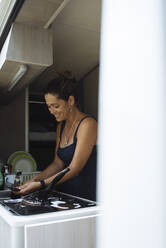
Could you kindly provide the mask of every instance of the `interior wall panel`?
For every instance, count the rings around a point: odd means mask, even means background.
[[[25,148],[25,91],[20,94],[19,94],[17,98],[9,104],[7,105],[0,105],[0,155],[0,159],[6,161],[9,156],[12,153],[19,150],[24,150]]]
[[[83,86],[84,104],[84,112],[91,115],[97,119],[98,117],[98,84],[99,66],[92,71],[92,72],[87,75],[83,81]]]

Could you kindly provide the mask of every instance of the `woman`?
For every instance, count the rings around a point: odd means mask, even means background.
[[[92,200],[96,200],[96,154],[97,132],[97,121],[79,110],[78,105],[76,91],[76,81],[68,75],[61,75],[57,79],[52,81],[48,86],[45,92],[45,100],[50,112],[56,119],[58,123],[56,134],[56,145],[54,161],[43,171],[25,184],[20,187],[20,194],[26,194],[44,187],[48,185],[56,176],[60,171],[69,166],[70,170],[56,185],[56,190]]]

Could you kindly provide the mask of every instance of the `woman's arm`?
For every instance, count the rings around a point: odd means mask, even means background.
[[[77,133],[77,140],[76,149],[72,160],[69,166],[70,170],[57,184],[62,183],[69,179],[70,179],[78,175],[85,165],[91,153],[94,146],[97,142],[97,122],[92,118],[88,118],[84,120],[81,123]],[[47,185],[55,178],[57,174],[45,180],[45,182]]]
[[[39,181],[42,180],[49,178],[53,175],[57,174],[59,172],[64,169],[64,164],[62,160],[61,161],[57,154],[57,151],[59,143],[60,125],[59,123],[58,125],[56,135],[56,142],[55,157],[54,161],[45,169],[37,175],[23,185],[19,187],[20,189],[21,190],[17,193],[20,194],[26,194],[38,189],[42,186],[41,185]]]
[[[63,170],[64,166],[63,162],[60,160],[56,153],[55,154],[55,158],[53,162],[45,169],[34,177],[32,180],[34,182],[35,182],[46,179],[59,172],[62,170]]]

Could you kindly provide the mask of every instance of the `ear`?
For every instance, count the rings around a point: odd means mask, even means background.
[[[68,101],[69,105],[72,106],[75,104],[75,100],[74,96],[69,96]]]

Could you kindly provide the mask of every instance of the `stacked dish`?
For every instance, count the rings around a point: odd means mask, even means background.
[[[7,161],[7,164],[10,164],[12,167],[12,173],[16,173],[18,171],[16,170],[21,170],[23,172],[35,172],[37,168],[36,163],[34,159],[30,153],[23,151],[17,151],[10,155]]]

